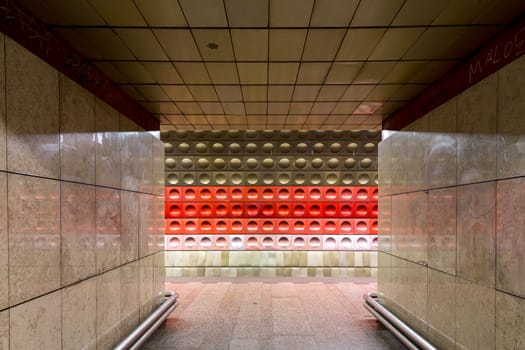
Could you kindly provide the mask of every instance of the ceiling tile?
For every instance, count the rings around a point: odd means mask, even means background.
[[[239,82],[236,63],[209,62],[205,64],[207,68],[212,81],[215,84],[238,84]]]
[[[330,69],[331,63],[322,63],[302,62],[300,66],[298,75],[297,80],[297,84],[322,84],[324,81],[328,71]]]
[[[156,0],[153,4],[151,0],[134,0],[136,5],[150,26],[159,27],[181,27],[188,26],[177,0]]]
[[[147,99],[145,100],[154,101],[170,101],[170,98],[169,98],[161,87],[157,85],[135,85],[136,89]]]
[[[368,94],[372,91],[375,86],[376,85],[350,85],[344,94],[341,99],[343,101],[361,101],[365,99]]]
[[[209,125],[209,122],[206,116],[198,114],[194,115],[189,114],[191,115],[186,115],[186,117],[191,124],[196,125]]]
[[[292,99],[292,95],[294,90],[294,86],[292,85],[282,85],[278,86],[269,86],[268,89],[268,101],[289,101]]]
[[[266,114],[267,112],[267,103],[265,102],[245,102],[245,107],[247,115],[248,114],[255,114],[253,115],[260,114]]]
[[[106,24],[103,19],[87,0],[79,0],[75,1],[65,0],[48,0],[44,1],[34,0],[19,0],[18,2],[28,9],[39,18],[48,24],[61,25],[104,25]]]
[[[309,114],[313,105],[313,102],[292,102],[290,105],[290,109],[289,113],[292,114]]]
[[[336,60],[340,61],[361,60],[366,60],[385,32],[385,28],[350,28],[347,32],[337,55]]]
[[[348,84],[352,82],[363,66],[363,62],[334,62],[326,79],[325,84]]]
[[[324,85],[321,89],[317,98],[317,101],[339,101],[339,100],[346,90],[347,86],[345,85]]]
[[[244,115],[245,113],[244,107],[244,103],[242,102],[223,102],[223,107],[225,114],[234,115]]]
[[[360,103],[358,102],[338,102],[332,112],[332,114],[346,114],[346,115],[351,113],[358,107]]]
[[[192,114],[196,115],[200,115],[202,114],[202,110],[201,110],[199,105],[195,102],[176,102],[177,106],[184,114],[188,115],[192,115]]]
[[[115,31],[136,57],[140,60],[150,60],[167,61],[168,58],[154,35],[149,29],[126,29],[116,28]]]
[[[311,113],[312,114],[323,114],[327,115],[331,113],[336,104],[336,102],[315,102],[312,108]]]
[[[224,114],[221,103],[219,102],[200,102],[199,104],[203,112],[204,113],[208,115],[213,114]]]
[[[366,1],[361,1],[352,21],[351,26],[356,27],[385,26],[389,26],[392,20],[398,12],[406,0],[368,0]]]
[[[307,118],[307,116],[305,115],[288,115],[287,118],[287,124],[294,125],[303,125]]]
[[[271,125],[269,122],[266,126],[267,129],[272,130],[279,130],[283,128],[285,123],[285,120],[282,120],[282,124],[281,122],[280,124],[272,122]]]
[[[225,126],[226,129],[229,129],[228,125],[228,121],[226,117],[223,115],[207,115],[207,118],[209,122],[210,122],[212,126],[216,126],[221,125]]]
[[[225,11],[222,0],[179,0],[180,5],[184,13],[190,27],[227,27],[227,23]]]
[[[431,27],[427,29],[411,48],[404,57],[404,59],[460,59],[471,53],[474,49],[487,40],[500,30],[498,26],[482,27]],[[441,45],[435,45],[438,41]],[[447,37],[447,41],[442,39]]]
[[[369,119],[369,116],[367,115],[349,115],[347,119],[346,119],[344,123],[345,125],[352,124],[361,124],[365,122]],[[359,129],[361,129],[360,126]]]
[[[449,0],[427,0],[423,1],[419,0],[407,0],[393,21],[391,26],[425,26],[431,24],[441,13],[451,1]]]
[[[165,115],[165,118],[170,122],[176,126],[179,125],[186,125],[190,124],[186,117],[183,115]]]
[[[132,0],[114,0],[110,1],[102,0],[89,0],[90,2],[110,26],[145,26],[146,24],[143,18]]]
[[[327,117],[327,116],[323,114],[321,115],[316,114],[312,114],[308,116],[305,122],[305,125],[310,125],[312,128],[315,124],[316,127],[318,127],[324,123]]]
[[[394,93],[390,98],[391,100],[400,101],[408,101],[412,99],[418,95],[420,93],[428,87],[424,85],[404,85]]]
[[[188,87],[196,101],[218,101],[218,98],[214,88],[212,85],[188,85]]]
[[[346,29],[309,29],[302,59],[305,61],[332,61],[334,58],[339,48],[346,31]]]
[[[288,102],[268,102],[268,114],[287,114],[288,112],[290,103]]]
[[[307,33],[307,29],[271,29],[269,37],[269,59],[272,61],[299,61],[302,55]]]
[[[194,99],[189,90],[186,86],[182,85],[163,85],[161,86],[166,93],[171,99],[173,101],[194,101]]]
[[[183,80],[187,84],[210,84],[211,82],[204,63],[200,62],[174,62],[175,66]]]
[[[525,1],[507,0],[499,0],[497,1],[492,1],[488,3],[488,7],[480,12],[480,15],[476,17],[472,23],[477,24],[488,24],[486,23],[503,24],[508,23],[516,18],[516,14],[523,14],[525,11]]]
[[[295,84],[297,76],[297,72],[299,67],[299,63],[275,63],[271,62],[269,65],[269,84]]]
[[[135,58],[122,40],[110,29],[96,28],[81,28],[75,30],[63,29],[59,29],[59,33],[68,39],[77,40],[79,41],[73,41],[74,45],[86,58],[93,59],[124,60],[131,60]],[[93,46],[97,48],[97,50],[93,50]]]
[[[268,0],[225,0],[225,4],[230,27],[268,27],[268,7],[269,5]]]
[[[383,102],[363,102],[352,112],[350,113],[355,114],[372,114],[376,112],[383,104]]]
[[[170,102],[141,102],[140,104],[146,108],[146,109],[152,113],[163,114],[181,114],[180,110],[178,109],[174,103]]]
[[[267,63],[237,63],[238,70],[240,78],[241,84],[267,84]]]
[[[117,70],[121,72],[126,78],[126,83],[138,83],[138,84],[142,83],[144,84],[149,83],[153,83],[155,82],[148,72],[140,62],[113,62],[113,64]]]
[[[382,107],[377,110],[376,113],[379,114],[383,114],[388,115],[394,112],[400,108],[401,107],[405,105],[405,102],[385,102]]]
[[[132,85],[121,85],[120,88],[133,99],[140,101],[145,99],[144,98]]]
[[[408,81],[411,83],[431,83],[435,81],[441,77],[447,72],[451,70],[459,62],[455,61],[434,61],[432,62],[428,62],[416,72],[412,76]]]
[[[263,85],[258,86],[250,85],[244,85],[242,86],[242,90],[243,96],[245,101],[266,101],[267,99],[267,86]]]
[[[400,84],[405,83],[410,80],[412,76],[418,72],[424,66],[430,62],[424,61],[399,61],[393,68],[385,77],[381,82],[385,84],[389,83]]]
[[[183,82],[172,63],[168,62],[144,62],[143,64],[144,68],[148,71],[155,81],[160,84],[179,84]]]
[[[237,125],[241,126],[246,124],[246,117],[241,115],[234,115],[230,116],[227,116],[228,120],[228,123],[232,126]]]
[[[311,27],[346,27],[349,23],[356,9],[359,2],[358,0],[316,0],[310,24]]]
[[[139,102],[140,105],[150,113],[155,114],[160,114],[160,109],[159,102]]]
[[[268,58],[268,29],[231,29],[231,33],[235,55],[237,61],[266,61]]]
[[[353,82],[357,84],[376,84],[380,82],[393,68],[397,62],[368,62],[363,65],[363,67]]]
[[[421,35],[426,28],[389,28],[369,57],[370,60],[399,60]]]
[[[258,116],[260,115],[254,116],[250,115],[246,117],[249,124],[254,125],[256,129],[261,129],[255,125],[265,125],[266,123],[266,116]]]
[[[331,115],[327,117],[324,122],[324,125],[337,125],[337,126],[343,123],[347,119],[347,115]],[[330,129],[332,128],[328,128],[328,130]]]
[[[318,94],[321,87],[321,85],[297,85],[295,88],[293,98],[294,101],[314,101],[316,98]]]
[[[431,25],[464,25],[473,23],[476,18],[489,7],[492,1],[465,0],[461,1],[450,1],[448,5]],[[500,1],[493,1],[499,5]]]
[[[202,56],[203,60],[218,61],[233,61],[234,59],[229,30],[227,29],[193,29],[192,31],[196,42]],[[217,44],[218,48],[214,49],[207,46],[210,44]]]
[[[192,61],[201,61],[201,56],[193,39],[191,31],[187,29],[154,29],[153,31],[171,60],[177,61],[181,60]]]
[[[220,100],[220,101],[239,102],[243,101],[242,94],[240,87],[237,85],[216,85],[215,88]]]
[[[94,65],[98,68],[110,78],[113,82],[118,83],[126,83],[128,82],[128,78],[121,72],[110,62],[94,62]],[[150,82],[154,82],[153,80]]]
[[[375,87],[366,98],[367,101],[378,101],[387,100],[403,85],[395,84],[382,84],[380,85],[376,85]]]
[[[270,0],[270,27],[307,27],[309,23],[312,10],[313,0]]]

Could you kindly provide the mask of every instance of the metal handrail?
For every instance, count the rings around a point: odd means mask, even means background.
[[[386,308],[377,301],[378,293],[371,292],[363,295],[365,302],[364,307],[370,312],[406,346],[411,350],[416,350],[420,349],[425,350],[436,350],[438,349],[421,336],[415,331],[398,318]]]
[[[178,300],[178,294],[172,291],[164,292],[165,301],[145,320],[114,348],[114,350],[137,350],[147,339],[166,319],[173,310],[179,305]]]

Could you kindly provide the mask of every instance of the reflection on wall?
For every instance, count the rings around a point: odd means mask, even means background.
[[[0,349],[110,349],[152,311],[164,286],[163,221],[163,147],[158,135],[142,131],[132,122],[4,35],[0,35],[0,76],[5,77],[0,80]]]
[[[382,301],[398,315],[441,349],[519,349],[525,345],[525,287],[523,275],[525,268],[525,156],[525,87],[525,58],[522,57],[498,71],[400,131],[383,140],[379,146],[379,176],[381,185],[379,189],[379,225],[378,288],[383,294]]]

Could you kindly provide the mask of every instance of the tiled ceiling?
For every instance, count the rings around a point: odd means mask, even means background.
[[[19,0],[22,4],[49,25],[61,36],[107,74],[131,96],[161,120],[161,129],[379,129],[383,119],[402,106],[498,32],[518,15],[525,11],[525,1],[521,0],[177,0]]]

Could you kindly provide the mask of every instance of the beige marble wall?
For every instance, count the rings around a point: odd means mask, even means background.
[[[525,279],[523,273],[525,269],[525,110],[525,56],[493,74],[400,131],[392,134],[379,144],[379,168],[380,188],[378,290],[383,293],[381,300],[399,316],[441,349],[520,349],[525,347]]]
[[[59,73],[8,37],[0,33],[0,76],[5,78],[0,79],[0,349],[111,349],[161,302],[160,292],[164,290],[165,273],[158,261],[164,261],[163,242],[163,145],[157,132],[147,132],[65,76]]]

